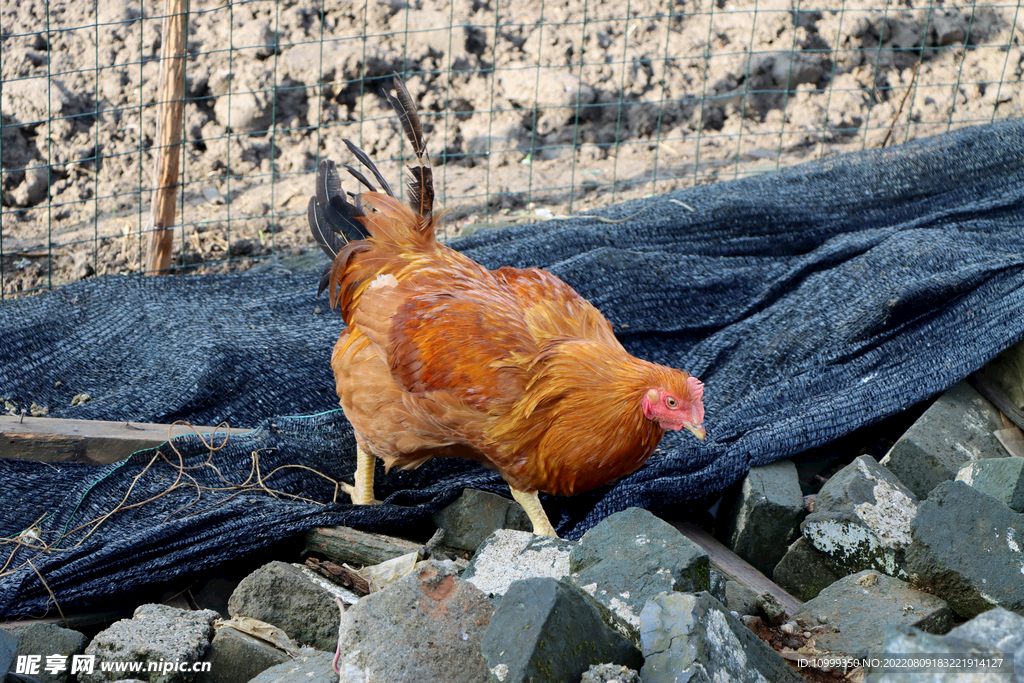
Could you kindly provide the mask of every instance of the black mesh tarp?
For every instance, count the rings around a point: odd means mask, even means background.
[[[631,353],[685,369],[705,380],[708,440],[702,445],[685,432],[669,434],[645,468],[614,485],[573,498],[544,500],[559,533],[574,539],[609,514],[633,505],[662,510],[716,495],[750,468],[815,447],[891,415],[956,383],[1024,334],[1024,123],[980,126],[895,148],[830,159],[764,175],[614,206],[600,213],[607,218],[635,217],[619,225],[585,218],[480,233],[453,245],[486,265],[544,266],[566,280],[607,314]],[[332,477],[351,479],[355,444],[335,397],[328,359],[342,322],[315,294],[316,274],[196,277],[101,277],[0,305],[0,396],[48,406],[55,417],[161,422],[177,419],[257,428],[211,455],[195,436],[178,441],[188,484],[145,504],[120,510],[99,525],[77,528],[115,508],[150,499],[175,483],[177,469],[159,462],[140,477],[149,453],[109,467],[0,460],[1,536],[12,538],[45,515],[37,530],[53,550],[18,549],[0,577],[0,616],[40,615],[51,602],[36,569],[64,607],[96,604],[114,588],[125,591],[211,567],[317,525],[341,524],[395,533],[442,507],[467,486],[508,494],[499,477],[474,463],[436,460],[413,472],[377,476],[386,505],[360,508],[332,502],[334,484],[306,469],[280,469],[264,482],[282,494],[224,488],[247,480],[257,460],[262,477],[283,464],[302,465]],[[92,401],[72,408],[70,398],[83,391]],[[15,546],[9,542],[0,548],[3,563]]]

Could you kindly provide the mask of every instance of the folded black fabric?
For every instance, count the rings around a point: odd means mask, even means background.
[[[707,442],[670,432],[645,468],[614,484],[573,498],[543,498],[559,534],[575,539],[606,516],[633,505],[658,510],[713,497],[754,467],[819,446],[947,389],[1024,335],[1024,123],[978,126],[893,148],[828,159],[773,173],[616,205],[597,213],[615,223],[590,217],[479,233],[451,244],[487,266],[542,266],[561,276],[607,315],[630,353],[687,370],[705,381]],[[186,476],[147,451],[109,467],[0,460],[0,535],[12,539],[41,518],[35,532],[53,548],[45,551],[9,542],[0,548],[0,616],[37,616],[53,605],[36,569],[64,608],[97,604],[115,587],[123,592],[209,568],[317,525],[341,524],[396,534],[448,503],[465,487],[509,494],[497,474],[464,461],[433,461],[412,472],[377,473],[377,496],[387,496],[383,506],[352,507],[329,481],[296,464],[349,482],[355,465],[352,433],[338,406],[328,359],[343,322],[315,295],[317,275],[256,274],[149,278],[105,276],[0,305],[0,393],[24,405],[38,402],[58,417],[249,426],[256,429],[212,453],[197,436],[180,439],[161,452],[191,468]],[[229,488],[253,479],[256,466],[270,492]],[[71,395],[84,392],[93,400],[72,408]],[[150,500],[104,518],[115,507]]]

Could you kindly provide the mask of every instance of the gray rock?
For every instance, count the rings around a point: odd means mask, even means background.
[[[971,669],[961,666],[954,666],[945,668],[925,667],[910,669],[904,665],[886,669],[884,655],[899,655],[898,659],[912,659],[917,656],[924,660],[938,658],[954,659],[966,657],[986,658],[992,651],[973,642],[961,639],[951,634],[943,637],[934,635],[906,626],[893,626],[886,629],[878,656],[872,658],[879,660],[878,665],[865,668],[865,683],[933,683],[1003,681],[1011,683],[1015,678],[1002,674],[1009,673],[1009,663],[1008,658],[1001,669]]]
[[[797,528],[803,513],[803,498],[795,465],[791,460],[781,460],[764,466],[751,468],[743,482],[740,493],[736,501],[730,526],[728,546],[738,555],[764,574],[770,576],[774,567],[783,556],[787,547],[797,535]]]
[[[769,592],[765,591],[757,595],[755,602],[756,612],[769,624],[775,626],[781,625],[785,621],[786,615],[785,609],[779,600]]]
[[[724,575],[714,568],[710,568],[709,573],[709,593],[718,601],[725,604],[727,599],[726,594],[726,585],[727,581]]]
[[[801,537],[790,546],[785,555],[776,566],[773,573],[773,581],[792,595],[804,602],[817,596],[821,590],[841,578],[827,557],[819,551],[805,537]]]
[[[727,581],[725,590],[726,596],[726,600],[723,604],[727,606],[729,610],[735,612],[741,617],[747,615],[753,615],[757,613],[757,609],[756,605],[757,595],[753,590],[734,581]]]
[[[827,556],[842,575],[871,568],[900,578],[908,578],[903,566],[903,551],[910,543],[909,525],[917,511],[918,499],[891,473],[869,456],[864,455],[857,458],[829,479],[816,497],[814,513],[807,516],[802,525],[803,534],[815,548]]]
[[[196,683],[246,683],[267,669],[291,661],[289,655],[266,642],[231,628],[221,628],[217,630],[205,659],[211,665],[209,671],[200,673]]]
[[[14,667],[16,654],[19,646],[18,638],[7,630],[0,628],[0,671],[5,673]]]
[[[339,683],[339,676],[332,668],[333,653],[321,652],[309,649],[303,651],[303,656],[296,660],[286,662],[268,669],[251,679],[250,683],[324,683]],[[340,679],[346,683],[356,683],[357,679],[350,681]]]
[[[961,481],[1005,504],[1017,512],[1024,512],[1024,458],[1013,457],[980,460],[968,463],[961,468],[956,477],[956,481]]]
[[[880,462],[920,499],[924,499],[939,482],[953,479],[964,464],[971,461],[1001,456],[1006,453],[992,432],[1002,428],[1000,414],[992,405],[965,382],[961,382],[940,396],[897,442]]]
[[[494,612],[494,606],[484,593],[470,583],[459,578],[456,563],[431,561],[379,592],[368,595],[347,611],[339,634],[340,666],[350,680],[362,683],[393,683],[397,681],[451,681],[455,683],[478,683],[489,679],[486,663],[481,655],[481,642]]]
[[[38,673],[32,675],[44,683],[62,683],[69,679],[71,658],[84,652],[89,639],[80,632],[59,627],[53,624],[41,624],[37,623],[26,626],[17,630],[17,656],[37,655],[42,657],[41,661],[43,665]],[[69,665],[62,671],[55,673],[49,673],[44,670],[47,655],[63,655]],[[6,671],[2,667],[2,661],[0,661],[0,671]]]
[[[671,525],[644,509],[630,508],[608,517],[587,532],[570,554],[570,581],[592,596],[630,629],[629,636],[634,643],[639,642],[640,613],[649,599],[663,592],[684,592],[707,591],[710,586],[709,559],[707,553]]]
[[[892,625],[911,626],[933,633],[945,633],[951,625],[952,613],[945,601],[935,596],[914,589],[908,583],[872,570],[868,570],[843,578],[825,589],[815,598],[807,602],[791,617],[794,621],[802,618],[808,625],[827,624],[829,629],[814,635],[818,651],[854,656],[878,652],[885,628]]]
[[[596,606],[575,587],[551,578],[537,578],[517,581],[512,584],[494,615],[483,639],[482,652],[493,680],[508,683],[577,681],[592,664],[613,663],[637,669],[641,662],[640,653],[628,640],[605,624]]]
[[[599,665],[592,665],[582,676],[580,683],[642,683],[637,671],[625,666],[613,664],[603,664]]]
[[[339,613],[334,598],[340,593],[331,591],[326,581],[316,583],[298,567],[283,562],[271,562],[252,573],[242,580],[229,599],[228,610],[231,617],[244,616],[260,620],[281,628],[291,639],[324,651],[334,651],[337,640]]]
[[[649,601],[641,613],[641,636],[645,662],[640,672],[643,683],[659,683],[729,681],[757,683],[768,681],[783,683],[789,681],[797,683],[803,680],[784,660],[707,592],[696,594],[664,593]]]
[[[478,550],[463,573],[462,578],[470,582],[498,603],[513,582],[520,579],[546,577],[560,579],[569,575],[570,551],[577,543],[561,539],[537,536],[530,532],[510,530],[498,530],[491,534]]]
[[[464,489],[461,495],[450,505],[432,516],[434,523],[445,531],[443,544],[455,548],[474,551],[497,529],[512,529],[531,532],[532,526],[528,517],[522,507],[516,502],[492,493],[471,489]]]
[[[157,663],[168,662],[194,663],[202,659],[213,636],[213,621],[220,617],[212,610],[190,611],[157,604],[148,604],[137,607],[131,619],[120,620],[96,636],[85,649],[85,654],[96,656],[96,665],[92,673],[78,673],[80,683],[100,683],[106,681],[118,680],[124,673],[101,671],[100,662],[110,661],[129,662]],[[195,673],[187,671],[174,671],[164,674],[151,674],[150,683],[177,683],[195,680]]]
[[[962,482],[942,482],[921,505],[912,527],[913,541],[906,554],[907,565],[916,585],[946,599],[957,614],[971,618],[997,605],[1024,615],[1024,516]]]
[[[989,651],[1013,655],[1015,667],[1015,675],[1012,680],[1018,683],[1024,683],[1024,617],[998,607],[982,614],[950,631],[947,637],[953,637],[972,642]]]

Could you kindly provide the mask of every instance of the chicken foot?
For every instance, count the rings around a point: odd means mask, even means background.
[[[340,487],[344,493],[350,496],[352,504],[359,505],[379,504],[381,502],[375,499],[373,490],[375,459],[373,455],[367,454],[362,448],[357,445],[357,466],[354,476],[354,485],[350,485],[344,482],[339,482]]]
[[[537,535],[547,536],[556,538],[558,537],[545,512],[539,499],[539,495],[537,491],[531,492],[526,492],[510,487],[514,499],[521,504],[529,517],[533,525],[533,533]]]

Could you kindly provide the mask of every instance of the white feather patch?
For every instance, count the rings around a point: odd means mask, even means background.
[[[398,286],[398,280],[393,274],[379,274],[369,286],[370,291],[371,290],[382,288],[393,288]]]

